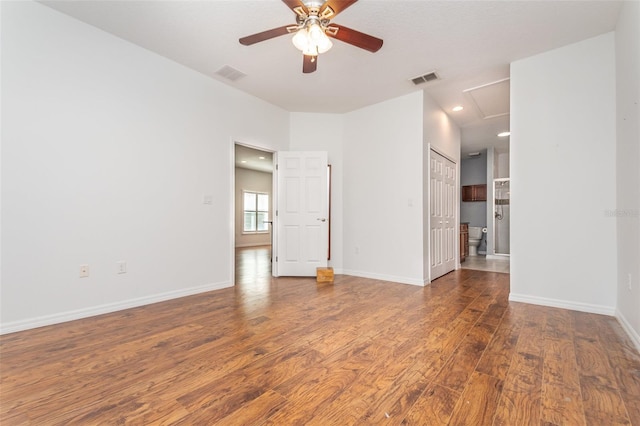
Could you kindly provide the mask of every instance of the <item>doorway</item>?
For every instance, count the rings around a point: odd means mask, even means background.
[[[273,184],[273,153],[241,144],[234,143],[234,201],[234,284],[251,285],[266,285],[270,282],[272,267],[272,250]]]

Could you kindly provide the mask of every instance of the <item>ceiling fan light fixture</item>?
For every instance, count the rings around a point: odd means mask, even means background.
[[[318,54],[327,52],[331,48],[333,44],[319,24],[313,22],[310,24],[305,26],[296,33],[292,39],[294,46],[303,52],[304,55],[317,56]]]

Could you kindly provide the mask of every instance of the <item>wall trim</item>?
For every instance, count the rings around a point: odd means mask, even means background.
[[[599,314],[611,316],[615,316],[615,308],[607,306],[590,304],[578,302],[547,298],[518,294],[510,293],[509,297],[509,301],[527,303],[537,305],[560,308],[565,309],[583,312]]]
[[[429,283],[426,280],[410,278],[408,277],[400,277],[396,276],[358,271],[343,269],[341,272],[345,275],[349,275],[364,278],[374,279],[383,281],[387,281],[395,283],[412,285],[424,287]]]
[[[114,312],[179,298],[215,290],[231,287],[233,286],[231,282],[220,282],[163,293],[112,303],[54,314],[0,324],[0,335],[71,321]]]
[[[622,313],[622,312],[616,309],[615,316],[618,321],[621,325],[624,330],[628,335],[634,344],[637,350],[640,352],[640,335],[633,328]]]

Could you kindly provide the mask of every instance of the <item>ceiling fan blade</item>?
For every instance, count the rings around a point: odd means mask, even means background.
[[[304,14],[308,15],[308,11],[306,7],[302,1],[300,0],[282,0],[288,7],[298,15]]]
[[[331,37],[371,52],[376,52],[383,46],[383,40],[361,32],[349,28],[341,25],[334,24],[330,24],[326,31],[326,34]]]
[[[317,60],[318,56],[304,55],[303,56],[303,73],[311,73],[317,70]]]
[[[354,4],[358,0],[328,0],[323,6],[320,11],[319,16],[323,18],[332,19],[341,12],[349,7]]]
[[[244,37],[240,38],[239,42],[244,45],[247,46],[263,41],[283,35],[288,34],[289,32],[289,28],[293,26],[290,25],[272,29],[251,35]]]

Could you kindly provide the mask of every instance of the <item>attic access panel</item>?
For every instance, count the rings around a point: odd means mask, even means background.
[[[510,111],[510,78],[500,80],[462,91],[475,107],[481,118],[486,119],[508,115]]]

